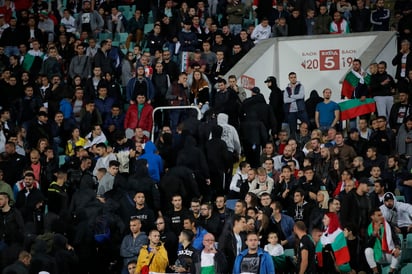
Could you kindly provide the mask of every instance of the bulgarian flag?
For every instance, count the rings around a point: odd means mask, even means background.
[[[341,95],[348,98],[352,98],[353,97],[353,93],[355,89],[360,81],[360,79],[361,75],[351,70],[346,75],[344,80],[342,84]],[[369,85],[371,76],[369,75],[371,74],[367,74],[363,79],[363,83],[367,85]]]
[[[338,104],[340,108],[341,113],[340,116],[340,121],[347,120],[357,117],[361,115],[368,114],[376,111],[376,107],[375,102],[372,98],[366,98],[363,102],[359,99],[352,99],[341,102]]]
[[[332,248],[336,266],[340,272],[346,273],[351,271],[351,268],[349,264],[350,260],[350,256],[349,251],[347,245],[346,239],[342,230],[338,229],[340,230],[331,245]],[[319,241],[316,246],[316,256],[318,263],[318,264],[321,268],[323,265],[323,256],[322,251],[323,247],[321,241]]]

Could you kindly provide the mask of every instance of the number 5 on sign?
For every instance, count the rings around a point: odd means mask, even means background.
[[[320,50],[319,55],[320,71],[329,70],[339,70],[340,68],[340,63],[339,65],[340,58],[340,54],[338,49],[333,49],[335,50]]]

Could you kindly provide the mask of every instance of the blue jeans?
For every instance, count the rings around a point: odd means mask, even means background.
[[[170,126],[172,130],[172,132],[176,132],[176,129],[179,123],[186,119],[186,110],[184,109],[182,110],[170,110],[169,114],[170,120]]]
[[[17,46],[6,46],[4,52],[6,56],[10,57],[12,55],[20,55],[20,54],[19,50]]]
[[[296,135],[297,127],[297,119],[298,119],[302,122],[304,122],[309,123],[309,119],[306,110],[300,110],[302,111],[294,112],[290,112],[286,114],[287,118],[287,121],[289,125],[290,131],[290,136],[293,137]]]

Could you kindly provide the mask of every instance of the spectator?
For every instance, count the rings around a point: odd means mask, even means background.
[[[365,32],[370,31],[371,26],[370,17],[370,13],[371,13],[369,8],[365,6],[365,0],[357,0],[356,5],[357,6],[353,6],[353,8],[351,14],[351,18],[350,20],[352,28],[352,32]]]
[[[371,76],[371,80],[370,84],[371,94],[376,102],[377,114],[380,116],[390,117],[389,116],[393,103],[393,96],[395,92],[395,82],[391,75],[388,74],[386,70],[387,67],[386,62],[382,61],[378,64],[378,72]]]
[[[369,266],[374,273],[378,273],[377,266],[377,262],[385,261],[390,263],[390,272],[394,272],[398,268],[400,252],[400,242],[399,238],[396,233],[394,233],[392,226],[386,221],[380,209],[379,208],[371,210],[370,217],[372,221],[369,225],[367,234],[369,247],[365,248],[365,255]],[[386,234],[386,237],[382,237]]]
[[[303,221],[299,221],[295,223],[293,230],[296,235],[299,241],[297,252],[297,267],[298,273],[312,273],[316,272],[315,259],[315,246],[313,242],[306,232],[306,227]]]
[[[299,119],[303,122],[309,123],[308,115],[306,111],[306,107],[304,103],[305,90],[303,85],[297,81],[296,73],[291,71],[288,75],[289,79],[289,83],[285,89],[283,98],[284,100],[284,109],[285,117],[287,117],[287,123],[289,124],[290,134],[293,138],[295,136],[297,128],[297,119]]]
[[[384,7],[384,0],[378,0],[376,3],[376,10],[372,10],[370,20],[371,22],[373,31],[387,31],[389,30],[390,10],[385,8]]]
[[[267,39],[271,37],[271,28],[269,24],[269,20],[266,18],[262,18],[261,23],[255,27],[255,28],[250,36],[253,41],[254,39],[255,44],[256,44],[263,40]]]
[[[274,273],[275,269],[274,266],[273,261],[270,255],[259,247],[258,235],[252,232],[247,235],[246,244],[248,248],[240,253],[236,258],[234,266],[233,273],[237,273],[248,272],[265,274]],[[259,265],[251,263],[246,263],[251,260],[255,260],[257,256],[259,261]]]
[[[328,13],[327,7],[324,5],[320,5],[319,10],[319,14],[315,17],[315,21],[314,30],[315,34],[329,34],[330,32],[330,24],[332,23],[332,19]]]
[[[149,244],[143,246],[139,254],[137,261],[136,272],[142,271],[145,266],[151,271],[156,272],[160,272],[160,273],[165,271],[168,264],[168,259],[167,252],[165,248],[162,244],[160,240],[160,235],[159,231],[155,230],[151,230],[148,237],[149,241]],[[152,254],[152,256],[149,255]]]
[[[228,272],[232,272],[231,269],[234,268],[234,264],[237,257],[246,247],[244,231],[246,230],[246,217],[238,215],[234,215],[233,222],[233,229],[224,230],[222,234],[219,239],[219,245],[218,243],[219,248],[226,258],[227,263],[230,271]]]
[[[126,235],[123,239],[121,243],[120,252],[120,256],[122,257],[124,262],[123,265],[125,267],[127,266],[129,261],[136,261],[139,256],[140,252],[145,244],[147,243],[148,238],[145,232],[141,232],[141,220],[137,218],[131,218],[129,223],[130,227],[130,234]]]
[[[341,34],[350,33],[349,24],[347,20],[343,18],[340,12],[336,11],[333,15],[333,20],[330,25],[330,33],[333,34]]]
[[[99,15],[97,11],[92,9],[90,0],[87,0],[83,2],[83,8],[77,17],[76,20],[77,31],[80,33],[85,32],[87,32],[89,36],[93,37],[93,36],[97,35],[103,30],[104,22],[103,18]]]

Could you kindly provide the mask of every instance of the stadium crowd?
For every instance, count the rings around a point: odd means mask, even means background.
[[[391,274],[402,266],[403,240],[412,229],[412,93],[412,55],[410,49],[412,18],[412,2],[396,0],[393,17],[383,0],[317,1],[220,0],[196,1],[74,0],[54,1],[0,0],[0,268],[3,273],[188,273],[207,274],[230,273],[378,273],[386,262]],[[289,74],[289,85],[278,88],[276,77],[270,76],[261,85],[270,90],[268,104],[259,87],[252,88],[250,97],[238,83],[238,75],[223,77],[259,41],[272,37],[390,30],[399,31],[399,48],[391,63],[398,68],[393,77],[387,73],[385,61],[369,65],[367,72],[359,59],[354,60],[341,92],[320,87],[323,98],[314,89],[305,102],[305,86],[294,71]],[[332,92],[362,102],[373,99],[376,105],[375,112],[350,118],[348,131],[344,131],[339,104],[331,100]],[[175,108],[154,112],[155,107],[192,105],[192,109]]]

